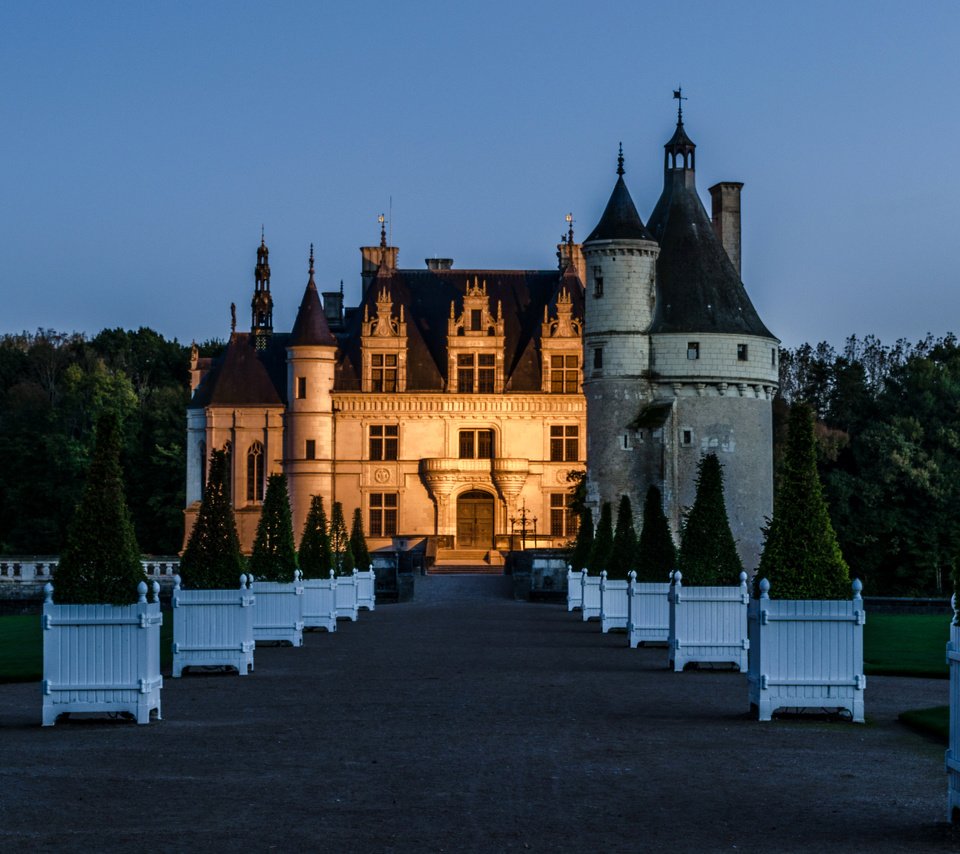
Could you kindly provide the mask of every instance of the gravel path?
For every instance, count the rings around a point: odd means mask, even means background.
[[[629,650],[622,635],[604,635],[560,606],[518,603],[505,598],[508,587],[500,578],[418,578],[418,602],[381,607],[331,634],[308,633],[304,649],[258,647],[255,674],[248,677],[205,675],[165,680],[162,721],[145,727],[119,722],[72,721],[41,729],[38,685],[0,685],[0,849],[172,851],[190,850],[369,851],[948,851],[960,848],[960,833],[946,824],[943,747],[898,725],[898,710],[947,703],[946,681],[869,677],[866,725],[811,719],[759,723],[748,719],[746,676],[719,671],[668,672],[663,648]]]

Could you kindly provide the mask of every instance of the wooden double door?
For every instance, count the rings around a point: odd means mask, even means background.
[[[456,548],[469,549],[492,548],[494,539],[494,515],[495,511],[494,498],[491,494],[478,490],[472,490],[460,496],[457,501],[457,537]]]

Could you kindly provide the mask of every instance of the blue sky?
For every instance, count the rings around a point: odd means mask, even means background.
[[[617,142],[624,141],[628,185],[645,220],[662,184],[662,148],[676,122],[672,88],[684,87],[686,129],[697,144],[700,195],[717,180],[743,180],[743,279],[764,321],[788,345],[874,333],[887,341],[960,330],[960,290],[954,254],[958,171],[960,5],[953,2],[734,2],[634,3],[500,2],[230,3],[22,2],[0,6],[1,173],[3,180],[0,333],[48,328],[93,333],[102,328],[150,326],[183,342],[227,335],[232,300],[242,328],[248,324],[255,250],[263,223],[270,248],[276,329],[290,329],[305,282],[308,246],[315,242],[320,290],[345,286],[348,304],[359,297],[359,246],[378,241],[377,214],[392,208],[392,235],[404,267],[420,267],[428,256],[452,257],[457,267],[552,268],[565,213],[572,210],[580,239],[594,226],[613,186]]]

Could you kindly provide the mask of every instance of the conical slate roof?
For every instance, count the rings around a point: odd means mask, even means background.
[[[276,346],[284,336],[272,336],[266,349],[258,350],[254,347],[252,336],[247,333],[233,333],[225,351],[215,362],[213,367],[201,382],[188,406],[195,409],[211,405],[230,406],[245,406],[252,405],[267,406],[282,405],[283,401],[280,390],[285,370],[282,349]]]
[[[597,225],[585,242],[622,239],[631,240],[653,240],[652,236],[643,223],[621,174],[619,176],[607,205]]]
[[[337,342],[330,330],[313,277],[311,272],[287,346],[336,346]]]

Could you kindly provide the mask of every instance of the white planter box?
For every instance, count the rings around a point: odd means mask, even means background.
[[[658,642],[665,643],[669,638],[669,605],[668,596],[670,587],[670,583],[636,582],[635,572],[631,572],[631,579],[628,586],[628,606],[627,625],[628,643],[631,649],[642,643]]]
[[[949,738],[945,761],[948,778],[948,787],[947,822],[953,822],[960,807],[960,626],[955,624],[958,619],[956,597],[950,598],[954,613],[950,628],[950,639],[947,645],[946,654],[949,671]]]
[[[588,575],[587,570],[583,570],[581,577],[581,608],[582,620],[586,621],[599,618],[601,605],[600,596],[600,576],[592,577]]]
[[[574,573],[571,566],[567,565],[567,611],[570,612],[581,609],[582,604],[582,589],[581,572]]]
[[[174,625],[172,677],[180,677],[186,667],[226,666],[235,668],[242,677],[254,669],[254,613],[255,597],[248,587],[247,575],[241,575],[239,589],[190,590],[181,588],[181,577],[175,574],[172,600]]]
[[[295,570],[295,581],[290,583],[253,581],[252,587],[256,600],[254,611],[254,641],[259,642],[287,642],[296,647],[303,646],[303,595],[304,591],[300,571]]]
[[[855,722],[864,722],[863,627],[865,620],[860,580],[854,580],[852,600],[770,600],[769,594],[770,583],[764,578],[760,583],[761,599],[750,602],[749,615],[750,662],[748,675],[750,704],[757,710],[759,720],[770,720],[773,712],[780,708],[848,709]]]
[[[613,629],[625,629],[627,625],[628,611],[628,580],[608,580],[606,569],[601,573],[600,594],[600,610],[601,632],[606,633]]]
[[[303,620],[305,629],[316,628],[325,629],[329,632],[336,631],[336,614],[335,591],[337,580],[333,577],[325,579],[306,579],[302,582],[304,590],[303,599]]]
[[[682,572],[676,571],[668,594],[669,612],[668,663],[676,672],[682,671],[687,663],[732,663],[742,672],[747,671],[749,642],[747,634],[747,608],[749,600],[745,572],[740,572],[740,586],[700,586],[682,587]]]
[[[358,609],[366,610],[371,612],[375,610],[375,590],[376,576],[372,564],[367,571],[355,571],[355,575],[357,579],[357,601]]]
[[[138,586],[138,603],[129,605],[57,605],[52,602],[53,586],[46,583],[42,617],[43,639],[42,725],[51,727],[61,713],[128,713],[135,716],[138,724],[149,724],[151,711],[155,710],[157,719],[161,719],[160,629],[162,617],[157,596],[160,585],[153,583],[154,602],[147,603],[147,585],[142,581]]]
[[[358,581],[355,569],[352,576],[341,576],[336,578],[335,598],[337,618],[347,618],[355,622],[358,617]],[[333,577],[333,571],[330,576]]]

